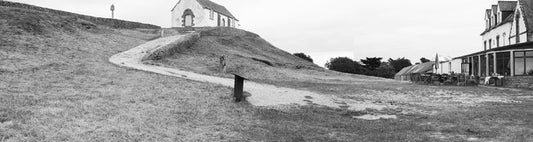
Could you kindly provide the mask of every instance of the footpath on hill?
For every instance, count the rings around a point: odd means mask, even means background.
[[[375,103],[343,99],[332,96],[323,95],[308,91],[293,89],[258,83],[251,81],[246,81],[244,88],[245,91],[252,95],[246,98],[248,102],[255,106],[272,107],[279,107],[287,105],[316,105],[353,110],[364,110],[368,108],[380,110],[385,108],[389,108],[394,106],[373,104]],[[218,84],[229,87],[233,87],[234,80],[232,79],[210,76],[176,69],[146,64],[143,63],[142,59],[153,51],[177,41],[186,36],[184,35],[178,35],[174,36],[166,37],[151,41],[129,50],[115,55],[110,58],[110,62],[122,67],[131,68],[143,71],[151,72],[164,75],[182,78],[191,80]]]

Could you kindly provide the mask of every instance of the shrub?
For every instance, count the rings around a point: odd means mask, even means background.
[[[347,57],[336,57],[338,58],[333,58],[325,64],[326,68],[327,68],[330,70],[332,70],[340,72],[357,74],[362,72],[362,68],[360,64]]]
[[[310,56],[303,53],[295,53],[294,55],[301,58],[310,62],[313,62],[313,60]]]

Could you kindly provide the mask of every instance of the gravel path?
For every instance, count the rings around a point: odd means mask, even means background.
[[[273,107],[287,105],[308,105],[312,104],[336,108],[341,108],[353,110],[364,110],[368,108],[376,109],[380,110],[391,106],[374,104],[369,102],[363,102],[352,100],[347,100],[319,94],[313,92],[281,87],[270,85],[257,83],[250,81],[245,82],[244,90],[252,95],[246,99],[248,102],[255,106],[262,106]],[[142,60],[144,56],[159,48],[172,43],[183,37],[185,35],[178,35],[176,36],[166,37],[151,41],[139,46],[111,57],[110,62],[122,67],[131,68],[144,71],[156,73],[164,75],[182,78],[196,81],[214,83],[229,87],[233,87],[234,80],[230,79],[204,75],[172,68],[143,64]]]

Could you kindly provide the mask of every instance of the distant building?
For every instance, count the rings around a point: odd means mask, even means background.
[[[424,63],[418,64],[403,68],[402,70],[395,74],[395,79],[401,81],[417,81],[422,74],[430,74],[434,73],[433,66],[434,68],[435,62],[428,62]]]
[[[209,0],[179,0],[177,4],[172,8],[172,20],[171,18],[172,27],[235,27],[239,27],[239,20],[232,14],[223,6],[213,2]]]

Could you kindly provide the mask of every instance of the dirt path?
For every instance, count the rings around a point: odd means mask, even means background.
[[[308,105],[312,104],[336,108],[343,108],[353,110],[364,110],[368,108],[380,110],[384,108],[390,108],[395,106],[379,105],[368,102],[364,102],[352,100],[348,100],[325,95],[318,94],[313,92],[287,88],[247,81],[244,86],[244,90],[252,94],[247,100],[250,103],[255,106],[259,106],[276,107],[286,105]],[[151,41],[139,46],[111,57],[110,62],[122,67],[131,68],[144,71],[152,72],[164,75],[182,78],[196,81],[214,83],[229,87],[233,87],[234,80],[230,79],[204,75],[177,69],[144,64],[142,61],[143,57],[155,50],[178,40],[185,35],[178,35],[176,36],[166,37]]]

